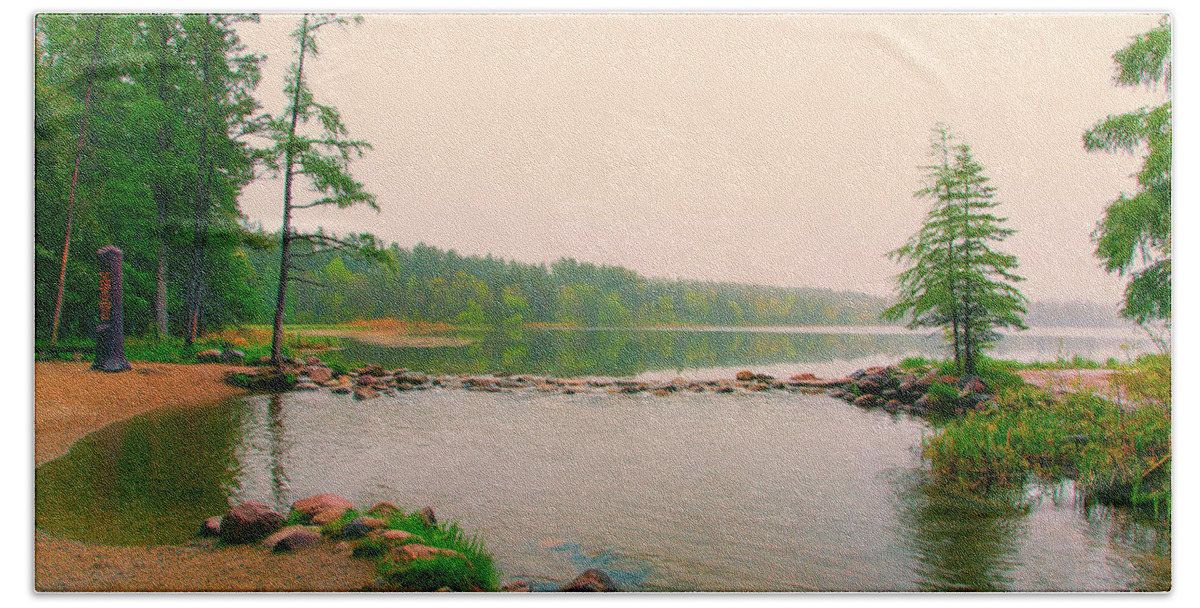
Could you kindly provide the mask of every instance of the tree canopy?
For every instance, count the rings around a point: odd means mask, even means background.
[[[916,198],[931,198],[933,202],[920,229],[903,245],[889,253],[889,258],[908,266],[897,277],[898,301],[882,313],[882,319],[896,321],[908,318],[908,327],[944,327],[952,344],[955,362],[961,373],[975,373],[979,354],[998,338],[996,328],[1026,329],[1022,319],[1027,301],[1014,285],[1024,279],[1016,274],[1016,257],[996,250],[992,247],[1015,232],[1003,226],[1007,219],[995,215],[992,210],[999,205],[982,167],[965,144],[952,145],[953,135],[947,127],[939,124],[934,127],[931,139],[931,155],[937,163],[923,167],[928,171],[926,186],[914,193]]]
[[[1103,259],[1105,270],[1129,277],[1121,310],[1123,315],[1143,324],[1155,321],[1171,322],[1171,202],[1172,112],[1169,97],[1171,89],[1171,34],[1169,18],[1164,16],[1156,28],[1134,37],[1128,46],[1114,53],[1115,70],[1113,80],[1119,86],[1145,86],[1152,89],[1160,86],[1169,100],[1160,105],[1143,107],[1127,113],[1110,115],[1084,133],[1083,142],[1087,151],[1123,152],[1144,155],[1142,169],[1136,174],[1138,189],[1133,195],[1122,193],[1106,209],[1093,234],[1097,256]]]

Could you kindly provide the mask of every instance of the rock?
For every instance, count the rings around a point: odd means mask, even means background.
[[[928,373],[917,380],[916,387],[922,392],[923,392],[938,381],[939,376],[936,370]]]
[[[320,512],[333,508],[344,510],[353,508],[353,503],[348,499],[339,495],[328,493],[324,493],[303,498],[296,501],[291,506],[292,510],[298,513],[305,518],[310,518]]]
[[[565,592],[615,592],[619,590],[608,575],[604,572],[598,569],[593,568],[587,570],[573,581],[561,589]]]
[[[986,384],[979,376],[968,375],[960,378],[956,384],[956,388],[960,391],[960,394],[964,396],[973,393],[987,393],[987,388]]]
[[[353,389],[354,398],[361,401],[373,399],[379,397],[380,393],[369,386],[360,386]]]
[[[387,529],[368,533],[372,536],[381,540],[394,542],[399,544],[406,543],[423,543],[424,539],[419,536],[400,530]]]
[[[314,524],[321,526],[325,526],[337,522],[346,513],[347,509],[339,507],[332,507],[320,511],[313,515],[310,521]]]
[[[672,392],[665,389],[659,388],[650,392],[656,396],[668,396],[672,394]]]
[[[426,506],[419,511],[416,515],[428,526],[435,526],[437,522],[433,509],[429,506]]]
[[[320,536],[319,529],[313,526],[295,525],[282,528],[267,537],[262,541],[262,545],[267,548],[272,549],[283,539],[293,534],[300,532],[314,533]]]
[[[368,510],[366,514],[385,520],[396,514],[401,513],[400,509],[391,503],[387,502],[379,502]]]
[[[243,544],[257,541],[276,531],[281,527],[285,520],[284,516],[275,511],[263,503],[250,501],[239,504],[231,508],[221,520],[219,534],[221,542],[229,544]]]
[[[320,386],[314,383],[310,382],[298,382],[293,388],[293,390],[298,391],[312,391],[319,390]]]
[[[424,384],[429,381],[429,377],[427,375],[415,372],[406,372],[395,374],[394,378],[399,384],[416,385]]]
[[[353,387],[348,384],[339,384],[332,388],[332,392],[336,394],[349,394],[354,390]]]
[[[271,363],[271,358],[269,355],[265,355],[256,360],[256,365],[266,365]]]
[[[756,374],[754,372],[747,370],[741,370],[736,375],[736,380],[746,382],[754,380],[756,378]]]
[[[449,549],[432,547],[420,544],[405,544],[394,549],[392,553],[393,560],[398,561],[405,561],[428,560],[443,556],[452,557],[462,557],[461,553]]]
[[[923,395],[915,401],[913,405],[914,411],[921,413],[926,413],[934,405],[927,395]]]
[[[809,380],[816,380],[817,378],[814,373],[802,373],[791,376],[790,380],[794,381]]]
[[[305,358],[305,364],[309,366],[322,366],[323,362],[318,357],[314,356],[310,356]]]
[[[903,408],[903,404],[899,400],[891,399],[883,404],[882,408],[889,413],[893,413],[898,411]]]
[[[320,533],[302,529],[295,532],[279,540],[274,546],[273,551],[277,553],[291,552],[302,548],[314,546],[321,543],[323,539]]]
[[[221,360],[221,351],[217,349],[208,349],[196,353],[195,357],[198,362],[216,362]]]
[[[332,371],[328,368],[314,365],[310,365],[303,369],[307,376],[314,382],[320,384],[331,380],[333,376]]]
[[[222,516],[214,516],[205,520],[201,525],[199,533],[201,537],[218,537],[220,534],[220,527]]]
[[[758,382],[750,384],[745,388],[749,391],[756,392],[769,390],[770,386],[764,383]]]
[[[221,351],[221,360],[225,362],[238,361],[244,360],[246,356],[244,352],[234,349],[229,349]]]
[[[715,389],[714,392],[719,393],[731,393],[735,390],[732,386],[724,385]]]
[[[379,365],[368,365],[358,370],[360,375],[366,375],[376,377],[382,377],[387,375],[387,372]]]
[[[358,517],[344,525],[340,533],[343,537],[352,539],[364,537],[372,530],[385,527],[386,523],[382,520],[371,517]]]
[[[981,411],[987,408],[987,404],[993,400],[992,395],[981,393],[970,393],[962,397],[958,404],[967,409],[973,409]]]
[[[867,407],[871,407],[877,404],[878,398],[875,394],[865,394],[854,399],[853,404],[857,406]]]

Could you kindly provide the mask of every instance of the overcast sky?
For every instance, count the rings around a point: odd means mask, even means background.
[[[319,32],[320,56],[305,67],[316,98],[339,108],[352,135],[374,146],[351,170],[378,198],[382,210],[297,211],[297,224],[343,232],[365,230],[406,247],[422,242],[468,254],[491,254],[527,262],[548,262],[561,257],[626,266],[649,276],[721,280],[890,293],[898,267],[884,256],[916,230],[930,203],[911,195],[923,182],[930,126],[944,120],[972,148],[996,187],[1001,213],[1018,232],[1001,246],[1019,257],[1026,296],[1117,303],[1125,281],[1101,270],[1089,237],[1104,207],[1122,191],[1134,191],[1138,157],[1084,152],[1081,133],[1102,117],[1165,100],[1164,92],[1114,87],[1111,54],[1158,21],[1157,14],[1042,14],[1038,15],[365,15],[364,24]],[[249,49],[268,55],[258,95],[268,112],[283,113],[283,73],[294,58],[288,35],[299,16],[275,14],[239,28]],[[253,221],[277,230],[282,208],[282,180],[259,180],[246,191],[241,205]]]

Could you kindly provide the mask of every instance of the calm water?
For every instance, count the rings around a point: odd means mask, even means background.
[[[947,357],[947,348],[939,332],[911,332],[895,326],[861,326],[851,327],[684,328],[650,329],[531,329],[465,336],[476,340],[468,346],[436,348],[387,348],[343,339],[343,349],[322,355],[328,360],[354,365],[372,363],[438,373],[481,373],[498,372],[542,374],[560,377],[665,375],[706,378],[749,367],[769,373],[794,374],[798,369],[826,375],[844,374],[866,365],[891,363],[908,356]],[[1036,328],[1004,337],[989,354],[998,358],[1026,361],[1050,361],[1078,356],[1102,362],[1112,357],[1123,363],[1152,346],[1134,328]]]
[[[320,492],[342,493],[364,507],[382,499],[415,509],[426,504],[482,536],[506,578],[530,578],[547,587],[569,580],[588,567],[602,567],[625,588],[683,590],[1112,590],[1169,585],[1170,530],[1135,522],[1123,511],[1079,506],[1069,484],[1030,490],[986,503],[955,497],[929,484],[917,449],[930,428],[920,420],[858,409],[822,395],[792,393],[639,395],[510,393],[434,390],[363,402],[323,392],[254,396],[187,410],[163,410],[116,424],[93,434],[37,472],[37,525],[64,536],[105,543],[176,543],[191,538],[202,518],[222,512],[230,500],[262,500],[284,508],[297,498]],[[705,355],[691,369],[781,366],[798,372],[881,356],[859,350],[856,338],[828,341],[838,354],[823,361],[804,349],[790,368],[777,350],[751,360]],[[674,373],[672,366],[654,368],[650,344],[667,360],[688,360],[676,352],[682,332],[630,333],[617,353],[640,352],[627,375]],[[777,344],[748,333],[735,343],[726,332],[709,332],[717,345]],[[524,358],[508,358],[506,365],[552,364],[529,343]],[[549,332],[551,345],[561,340],[606,340],[600,336],[566,336]],[[807,344],[807,336],[783,333],[788,344]]]

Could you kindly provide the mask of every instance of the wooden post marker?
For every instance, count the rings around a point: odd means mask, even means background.
[[[122,294],[122,251],[112,245],[100,249],[97,253],[101,261],[102,269],[99,273],[99,322],[96,327],[96,351],[92,369],[109,372],[117,372],[132,369],[124,353]]]

